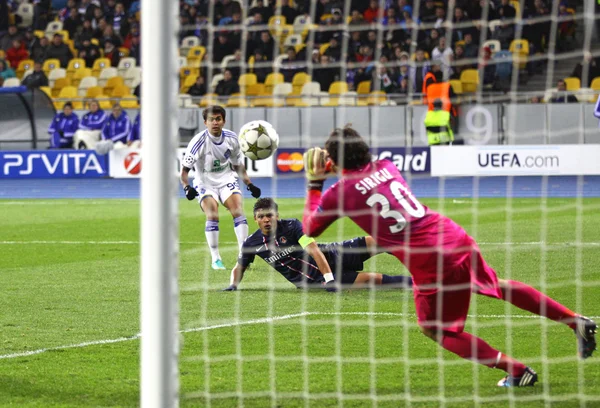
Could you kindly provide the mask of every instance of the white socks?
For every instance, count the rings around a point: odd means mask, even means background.
[[[219,230],[218,221],[211,220],[207,220],[205,228],[205,234],[210,251],[211,252],[212,262],[214,262],[218,259],[221,259],[218,246]]]
[[[240,252],[244,241],[248,235],[248,225],[246,217],[242,214],[241,216],[234,218],[234,229],[237,239]]]

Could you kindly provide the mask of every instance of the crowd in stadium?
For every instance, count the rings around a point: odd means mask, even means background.
[[[283,95],[288,105],[301,106],[307,102],[298,96],[325,92],[334,95],[354,94],[362,104],[375,104],[392,99],[401,103],[427,90],[423,86],[428,72],[433,72],[437,82],[448,81],[456,94],[469,94],[478,91],[505,91],[510,89],[514,69],[527,76],[543,73],[546,61],[530,57],[547,51],[550,43],[552,3],[547,0],[458,0],[450,2],[443,0],[320,0],[315,2],[296,0],[221,0],[211,3],[207,0],[180,0],[180,93],[203,98],[202,107],[220,98],[230,106],[246,106],[246,97]],[[140,2],[131,0],[34,0],[1,0],[0,5],[0,80],[7,86],[22,84],[40,88],[54,98],[57,108],[72,98],[76,109],[83,108],[82,98],[97,98],[105,109],[121,98],[124,108],[138,108],[140,76]],[[575,0],[562,0],[557,8],[558,18],[555,53],[568,49],[575,36]],[[593,79],[600,73],[597,61],[590,56],[582,62],[593,67],[583,79],[581,67],[574,71],[573,78],[587,82],[579,86],[600,87]],[[343,103],[340,98],[330,98],[329,104]],[[566,80],[567,91],[577,86]],[[273,99],[263,102],[266,107]]]

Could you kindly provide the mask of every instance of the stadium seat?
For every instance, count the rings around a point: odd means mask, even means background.
[[[462,82],[459,80],[449,80],[449,82],[453,90],[457,95],[461,95],[463,93],[463,89]]]
[[[186,66],[187,66],[187,57],[185,56],[179,56],[178,59],[179,64],[179,68]]]
[[[112,97],[113,96],[112,92],[115,87],[124,85],[124,81],[122,77],[118,76],[115,76],[108,78],[103,88],[104,89],[103,93],[107,95]]]
[[[69,33],[67,30],[59,30],[57,33],[61,35],[63,40],[63,42],[67,43],[67,42],[71,41]]]
[[[250,85],[253,85],[257,83],[257,77],[255,74],[251,73],[241,74],[238,80],[238,84],[240,88],[240,92],[241,94],[245,94],[245,88]]]
[[[109,98],[108,97],[108,96],[101,93],[100,93],[95,96],[96,99],[98,99],[99,107],[104,110],[109,110],[111,109],[113,104]],[[121,105],[124,109],[123,103],[122,102]]]
[[[75,72],[80,69],[86,67],[85,60],[80,58],[74,58],[69,61],[66,70],[67,77],[72,78],[73,78]]]
[[[224,57],[221,62],[220,65],[222,72],[226,69],[227,65],[230,61],[235,60],[235,55],[233,54],[231,54]]]
[[[58,32],[63,30],[63,23],[60,21],[52,21],[48,23],[44,32],[44,34],[51,40],[54,35],[54,34]]]
[[[304,72],[299,72],[294,75],[294,76],[292,80],[293,91],[291,92],[294,94],[300,94],[302,89],[303,85],[311,81],[311,76]]]
[[[131,94],[131,91],[126,85],[122,84],[118,84],[113,88],[111,93],[110,96],[114,98],[121,98],[127,95]],[[117,78],[119,77],[114,77]]]
[[[39,90],[43,92],[50,98],[52,98],[51,89],[50,87],[46,86],[42,86],[38,88],[40,89]]]
[[[66,86],[61,89],[58,95],[58,99],[64,99],[61,101],[54,101],[54,106],[58,109],[62,109],[63,105],[68,101],[70,101],[74,104],[74,108],[77,109],[75,106],[75,102],[77,102],[72,99],[78,97],[76,88],[72,86]],[[83,104],[80,101],[79,104]]]
[[[265,88],[264,90],[265,94],[270,95],[273,93],[273,89],[276,84],[284,83],[285,81],[283,74],[276,72],[272,72],[274,73],[269,73],[266,77],[264,82]]]
[[[282,66],[283,61],[289,58],[287,54],[281,54],[275,58],[273,65],[273,68],[276,70],[280,70]]]
[[[92,76],[92,70],[89,68],[80,68],[74,72],[70,79],[71,79],[71,85],[77,87],[79,87],[79,85],[82,79],[86,77],[93,77],[95,80],[96,78]]]
[[[77,88],[78,86],[78,92],[79,96],[87,96],[87,92],[89,88],[93,87],[97,87],[98,84],[97,78],[90,75],[91,76],[86,76],[80,79]],[[100,93],[102,91],[102,87],[98,87],[100,89]]]
[[[188,56],[187,55],[189,51],[192,47],[199,46],[201,45],[200,40],[200,38],[196,36],[188,36],[183,39],[179,48],[180,52],[180,55],[184,56]]]
[[[45,34],[43,30],[34,30],[33,35],[34,33],[34,36],[40,39],[45,36]]]
[[[21,82],[19,78],[13,77],[12,78],[8,78],[4,80],[4,82],[2,86],[6,88],[9,87],[16,87],[20,86]]]
[[[383,91],[374,91],[369,94],[367,101],[367,105],[372,106],[376,105],[380,105],[386,102],[387,100],[387,94]]]
[[[50,71],[48,78],[49,85],[52,89],[54,87],[54,83],[57,79],[62,78],[66,78],[66,69],[62,68],[55,68]]]
[[[100,96],[98,95],[104,95],[103,92],[103,88],[99,86],[92,86],[88,88],[87,87],[85,97],[88,98],[96,98]]]
[[[600,77],[595,77],[592,81],[590,87],[592,89],[596,91],[600,91]]]
[[[356,106],[358,102],[358,93],[354,91],[344,93],[339,97],[338,101],[338,105],[341,106]]]
[[[62,89],[66,87],[71,85],[70,80],[65,77],[61,77],[54,80],[53,84],[51,88],[52,96],[54,97],[58,97]]]
[[[324,95],[321,91],[320,83],[312,81],[314,82],[308,82],[304,84],[301,93],[302,97],[301,101],[295,98],[290,100],[288,96],[288,104],[295,106],[313,106],[319,104],[319,96]]]
[[[135,58],[131,57],[123,57],[125,58],[121,58],[118,64],[117,69],[120,76],[124,76],[127,71],[130,67],[134,67],[136,66],[136,62]]]
[[[104,87],[109,79],[113,77],[118,76],[118,72],[116,68],[110,67],[108,67],[103,69],[98,77],[98,86]]]
[[[294,20],[293,24],[294,34],[298,34],[302,36],[303,41],[307,36],[312,26],[310,16],[302,15],[298,15]]]
[[[135,95],[134,95],[130,93],[122,96],[119,102],[120,102],[122,108],[125,109],[139,109],[140,107],[138,99]]]
[[[200,75],[200,68],[197,67],[188,66],[180,68],[179,73],[180,83],[184,83],[186,78],[190,76],[194,77],[195,78]]]
[[[220,81],[224,79],[224,75],[222,74],[218,74],[214,75],[211,81],[210,87],[210,91],[211,93],[214,92],[219,82]]]
[[[34,12],[33,5],[22,1],[19,5],[15,14],[21,17],[21,21],[17,26],[21,28],[26,28],[32,26],[33,22]]]
[[[24,75],[25,71],[26,71],[33,68],[34,62],[32,59],[26,59],[21,61],[20,61],[18,66],[16,70],[16,74],[18,78],[22,79]]]
[[[330,86],[328,92],[331,95],[340,95],[349,91],[347,82],[343,81],[334,81]]]
[[[186,94],[190,87],[194,85],[197,79],[197,76],[193,75],[188,75],[190,76],[185,77],[179,90],[180,95],[181,94]]]
[[[245,95],[248,97],[252,97],[268,95],[265,91],[265,86],[264,84],[256,83],[258,84],[248,85],[245,89]]]
[[[60,68],[60,62],[58,59],[52,58],[50,59],[46,59],[43,64],[43,70],[47,77],[51,73],[49,72],[56,68]]]
[[[285,49],[286,48],[292,46],[296,47],[297,46],[302,44],[303,42],[302,36],[299,34],[291,34],[293,35],[288,35],[285,39],[284,44],[283,44]]]
[[[94,62],[93,66],[92,67],[92,75],[96,77],[99,77],[101,72],[104,68],[111,67],[111,61],[107,58],[97,58]]]
[[[194,46],[189,49],[187,56],[187,60],[189,65],[191,66],[195,66],[199,67],[200,66],[205,54],[206,54],[206,48],[203,46]]]
[[[460,79],[461,84],[462,82],[462,87],[463,93],[471,93],[476,92],[477,88],[479,84],[479,74],[478,70],[474,69],[466,69],[461,72]]]
[[[22,82],[27,76],[32,74],[33,73],[33,69],[28,69],[28,71],[27,69],[23,75],[23,79],[22,77],[21,80]]]
[[[597,94],[596,93],[593,89],[589,88],[580,88],[576,91],[575,95],[579,102],[586,102],[590,103],[596,102],[597,98]]]
[[[208,93],[204,95],[199,103],[200,108],[201,107],[206,107],[210,105],[212,105],[219,104],[218,95],[213,93]]]
[[[324,43],[319,47],[319,51],[320,55],[324,55],[325,51],[329,48],[330,44],[331,43]]]
[[[511,52],[502,50],[495,53],[492,60],[496,63],[496,76],[499,81],[504,82],[510,86],[509,83],[510,79],[511,81],[513,64],[512,59],[513,57]]]
[[[501,51],[501,45],[500,41],[496,40],[486,40],[488,41],[484,42],[483,47],[489,47],[492,53],[493,56],[496,52]]]
[[[575,77],[566,77],[568,78],[564,78],[564,79],[566,86],[567,91],[576,91],[580,89],[581,87],[581,82],[579,78]]]
[[[369,80],[365,81],[361,81],[358,85],[356,89],[356,90],[358,97],[357,104],[366,103],[367,103],[368,94],[370,93],[371,86],[371,82],[372,81]]]
[[[520,2],[517,0],[512,0],[511,2],[510,0],[510,5],[515,9],[516,15],[516,20],[520,20],[522,16]]]
[[[125,83],[130,89],[135,89],[141,82],[141,68],[139,67],[130,67],[126,72],[124,77]]]
[[[525,69],[528,60],[529,52],[529,42],[524,39],[516,39],[511,42],[509,47],[509,51],[513,54],[513,63],[519,66],[519,69]]]
[[[121,59],[130,57],[129,56],[130,54],[129,48],[128,50],[126,47],[119,47],[119,56]]]
[[[278,37],[280,34],[282,26],[286,25],[287,22],[285,17],[281,15],[274,15],[269,18],[268,25],[270,34],[274,37]],[[292,28],[293,30],[293,25]]]
[[[492,20],[488,23],[488,27],[493,34],[495,30],[495,29],[500,26],[502,25],[502,21],[498,19],[494,20]]]

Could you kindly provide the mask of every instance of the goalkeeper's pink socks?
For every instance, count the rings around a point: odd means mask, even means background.
[[[466,332],[459,333],[449,332],[444,332],[441,340],[441,344],[443,348],[465,359],[471,360],[491,368],[497,368],[502,370],[515,377],[520,377],[523,373],[526,367],[524,364],[496,350],[483,340]]]
[[[523,283],[508,280],[509,288],[502,288],[502,292],[503,300],[507,301],[517,307],[535,314],[546,317],[557,322],[564,323],[574,330],[576,327],[575,318],[577,314],[567,308],[539,291],[532,287]]]

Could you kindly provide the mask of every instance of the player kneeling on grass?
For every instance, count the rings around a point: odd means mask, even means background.
[[[198,201],[202,210],[206,215],[205,233],[211,254],[212,262],[212,269],[225,269],[218,249],[219,229],[218,202],[229,210],[234,220],[234,229],[240,249],[249,232],[246,218],[243,212],[243,200],[237,176],[241,177],[254,198],[260,197],[261,189],[253,185],[246,171],[243,158],[236,133],[228,129],[224,129],[226,113],[223,107],[217,105],[207,107],[203,112],[204,123],[207,128],[202,132],[197,134],[189,143],[182,161],[180,179],[187,199],[191,201],[198,197]],[[194,186],[190,186],[188,175],[193,167],[196,175],[194,181]]]
[[[374,238],[376,245],[396,256],[408,269],[414,280],[414,296],[418,321],[423,333],[451,352],[484,365],[506,371],[508,375],[499,382],[498,386],[532,386],[539,377],[533,369],[493,348],[483,340],[464,331],[465,324],[472,292],[482,295],[507,301],[517,307],[564,324],[574,330],[578,342],[579,356],[584,359],[591,356],[596,346],[595,334],[597,326],[593,321],[575,313],[532,287],[520,282],[498,279],[495,271],[484,260],[474,239],[467,234],[463,228],[448,218],[422,205],[414,196],[395,165],[386,159],[372,162],[369,147],[358,133],[350,127],[333,131],[326,143],[325,150],[318,148],[309,149],[305,154],[306,172],[309,188],[302,227],[307,236],[318,236],[341,216],[345,215]],[[342,178],[322,194],[323,184],[328,167],[341,169]]]
[[[262,258],[288,280],[299,288],[324,288],[329,291],[336,291],[336,282],[354,287],[365,287],[371,285],[381,285],[394,284],[403,288],[412,288],[412,278],[404,276],[390,276],[378,273],[359,273],[363,268],[363,263],[379,251],[371,237],[360,237],[337,243],[317,244],[315,240],[304,235],[301,222],[296,219],[279,219],[278,206],[272,198],[261,198],[254,205],[254,218],[260,228],[243,242],[238,261],[231,274],[231,284],[225,291],[236,291],[245,271],[257,255]]]

